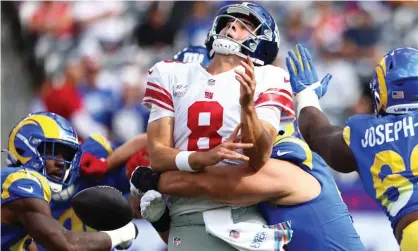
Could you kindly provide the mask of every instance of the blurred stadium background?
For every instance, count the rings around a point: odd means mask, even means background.
[[[147,113],[140,103],[144,88],[144,77],[149,67],[160,60],[171,59],[177,51],[188,45],[201,45],[204,41],[215,11],[227,2],[148,2],[144,1],[122,2],[51,2],[14,1],[1,3],[1,73],[1,142],[4,149],[6,145],[8,134],[14,123],[30,112],[46,110],[58,113],[73,121],[81,137],[85,137],[94,131],[100,131],[118,145],[146,129]],[[281,37],[280,55],[275,65],[285,68],[283,60],[289,49],[300,43],[309,48],[313,55],[320,75],[330,72],[333,76],[327,95],[321,100],[323,108],[334,124],[344,125],[346,118],[354,114],[371,112],[368,84],[372,71],[378,60],[388,51],[396,47],[410,46],[418,49],[418,2],[382,2],[286,2],[262,1],[261,5],[267,8],[275,17],[278,23]],[[349,207],[358,230],[369,251],[389,251],[398,250],[388,222],[374,202],[367,197],[356,174],[343,175],[335,174],[336,180],[344,198]]]

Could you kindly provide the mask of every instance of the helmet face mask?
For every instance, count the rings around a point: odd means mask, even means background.
[[[226,55],[236,55],[244,58],[248,55],[256,65],[264,65],[273,63],[277,55],[280,41],[277,25],[271,15],[265,10],[256,4],[250,3],[244,3],[225,6],[219,10],[213,23],[212,27],[209,32],[205,44],[211,57],[216,53]],[[231,29],[234,25],[239,26],[248,32],[248,37],[240,41],[231,36]],[[221,31],[228,27],[227,31],[223,35]],[[249,27],[248,23],[251,23],[254,28]]]
[[[25,118],[14,127],[9,136],[8,159],[7,158],[8,166],[13,166],[22,167],[34,170],[47,178],[52,192],[56,193],[61,191],[63,187],[71,186],[78,174],[80,164],[81,152],[76,133],[68,121],[56,114],[43,112],[39,113],[31,114]]]

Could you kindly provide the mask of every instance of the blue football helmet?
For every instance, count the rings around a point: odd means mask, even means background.
[[[63,187],[70,186],[76,178],[79,172],[80,164],[81,151],[76,132],[68,121],[62,117],[56,114],[48,112],[41,112],[28,115],[13,128],[9,136],[7,162],[8,166],[23,167],[37,171],[47,179],[53,193],[57,193],[61,191]],[[48,175],[46,168],[46,160],[54,160],[62,163],[62,169],[60,177]]]
[[[248,55],[253,61],[255,65],[263,65],[272,64],[276,58],[279,50],[280,38],[278,28],[274,19],[265,9],[253,3],[244,2],[240,4],[232,4],[221,8],[217,13],[211,29],[209,31],[205,44],[211,58],[213,57],[215,53],[226,55],[234,54],[244,58]],[[229,29],[226,34],[220,34],[221,30],[232,20],[234,24],[239,22],[241,26],[246,27],[250,34],[248,38],[243,41],[238,41],[228,36],[232,25]],[[246,18],[254,25],[255,29],[252,32],[239,18]]]
[[[383,116],[389,114],[404,114],[413,111],[418,110],[418,50],[413,48],[398,48],[385,55],[376,68],[372,79],[370,83],[370,87],[372,96],[374,109],[376,116]]]
[[[183,49],[176,54],[173,59],[177,61],[183,62],[185,63],[198,62],[206,66],[210,63],[211,59],[210,60],[208,52],[205,46],[188,46]]]

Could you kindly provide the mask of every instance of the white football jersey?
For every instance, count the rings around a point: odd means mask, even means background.
[[[151,112],[150,122],[166,116],[174,117],[174,148],[189,151],[205,151],[213,148],[229,137],[241,121],[240,117],[241,111],[239,100],[240,96],[240,84],[235,78],[235,69],[216,75],[212,75],[198,63],[183,63],[175,61],[164,61],[158,63],[150,69],[143,103],[150,109],[158,109],[158,113]],[[258,118],[267,121],[278,131],[280,123],[291,123],[295,118],[292,96],[292,92],[287,72],[278,67],[267,65],[268,66],[255,67],[256,87],[254,98]],[[183,205],[180,209],[176,207],[176,200],[171,200],[172,207],[170,209],[172,215],[181,214],[196,211],[201,211],[225,205],[220,203],[207,201],[208,205],[203,205],[200,198],[198,205],[191,205],[195,199],[188,199],[182,198],[182,204],[187,201],[191,203],[188,208]],[[272,120],[270,114],[262,111],[273,107],[278,113],[279,121]],[[243,67],[239,65],[238,70],[244,71]]]

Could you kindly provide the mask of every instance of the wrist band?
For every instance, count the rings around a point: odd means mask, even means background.
[[[313,89],[306,89],[296,95],[297,107],[297,117],[299,117],[300,111],[305,107],[306,107],[310,106],[315,107],[321,111],[322,111],[320,106],[318,97]]]
[[[196,172],[196,170],[193,170],[190,165],[189,162],[189,155],[195,151],[180,151],[176,156],[175,160],[177,168],[181,171],[190,172]]]

